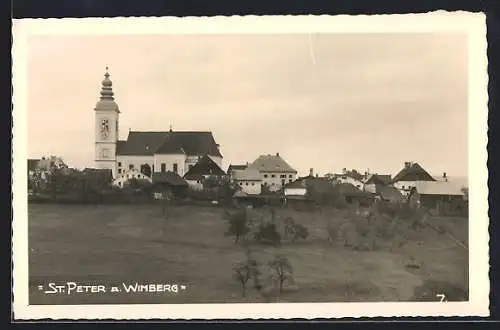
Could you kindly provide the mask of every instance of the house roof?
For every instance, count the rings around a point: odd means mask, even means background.
[[[211,156],[222,157],[218,146],[213,136],[212,132],[202,131],[130,131],[127,140],[118,141],[117,146],[117,155],[153,155],[156,153],[166,154],[179,153],[184,153],[190,155],[198,155],[207,154]]]
[[[245,170],[248,166],[247,164],[241,165],[236,165],[230,164],[228,168],[228,173],[233,170]]]
[[[37,167],[40,160],[41,159],[28,159],[27,162],[28,171],[34,171]]]
[[[285,185],[285,189],[291,189],[306,188],[306,185],[305,180],[299,179]]]
[[[411,163],[407,162],[402,170],[393,178],[393,182],[404,181],[435,181],[435,179],[417,163]]]
[[[463,196],[462,187],[459,185],[451,182],[433,181],[421,181],[415,183],[415,187],[417,192],[421,195],[434,195],[455,196]]]
[[[214,175],[221,176],[226,174],[208,155],[204,155],[185,175],[184,178],[187,179],[192,178],[197,179],[203,175]]]
[[[152,175],[152,183],[155,184],[166,184],[172,186],[184,187],[188,185],[186,181],[177,174],[173,172],[169,171],[165,171],[167,172],[154,172]]]
[[[366,195],[366,193],[362,191],[355,186],[349,183],[339,183],[341,184],[337,184],[334,186],[342,195],[347,196],[359,196]]]
[[[261,179],[259,171],[255,169],[251,168],[246,168],[248,169],[240,170],[236,171],[233,176],[234,180],[239,181],[261,181]]]
[[[344,173],[334,174],[333,175],[334,178],[343,177],[350,177],[356,180],[361,182],[364,180],[365,176],[355,170],[349,170]]]
[[[279,154],[274,155],[262,155],[257,158],[249,167],[257,170],[261,172],[276,172],[297,173],[297,171],[290,166]]]
[[[377,174],[373,174],[369,176],[369,177],[365,182],[365,184],[377,184],[386,185],[390,183],[391,183],[392,180],[391,175],[383,175]]]
[[[378,195],[384,200],[403,201],[405,198],[401,192],[396,188],[391,186],[389,186],[382,184],[376,184],[376,194]]]

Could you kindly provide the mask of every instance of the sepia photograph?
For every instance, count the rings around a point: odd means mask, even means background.
[[[344,302],[363,315],[380,312],[397,314],[397,305],[406,309],[405,315],[482,315],[489,312],[488,237],[486,146],[487,90],[485,25],[483,15],[443,13],[435,14],[356,17],[314,17],[211,18],[187,19],[100,19],[14,21],[14,184],[14,282],[19,314],[46,317],[84,309],[88,318],[98,318],[91,310],[98,304],[103,316],[126,319],[139,310],[152,312],[157,304],[169,311],[174,305],[195,318],[210,318],[208,310],[198,313],[199,306],[218,306],[215,317],[284,316],[277,310],[292,307],[299,318],[318,308],[337,314]]]

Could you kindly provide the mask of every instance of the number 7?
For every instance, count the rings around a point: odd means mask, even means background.
[[[443,294],[436,294],[436,297],[440,298],[440,302],[443,302],[445,298],[445,295]]]

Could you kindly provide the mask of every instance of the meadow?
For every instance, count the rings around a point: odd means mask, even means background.
[[[245,260],[245,250],[226,234],[228,224],[224,219],[222,207],[198,206],[174,206],[166,220],[159,205],[79,205],[29,204],[29,256],[30,304],[161,303],[222,303],[263,302],[262,296],[251,288],[243,297],[241,285],[234,279],[233,266]],[[427,227],[418,231],[405,228],[397,238],[378,240],[376,249],[359,250],[344,246],[341,242],[329,242],[324,212],[300,212],[289,209],[276,209],[276,220],[278,224],[286,217],[293,217],[294,221],[308,228],[308,239],[293,242],[285,241],[278,247],[253,244],[252,250],[257,259],[264,265],[277,254],[287,257],[293,268],[293,283],[287,284],[279,298],[279,302],[340,302],[363,301],[367,302],[390,301],[440,300],[435,294],[445,293],[447,301],[467,299],[468,285],[468,218],[432,217],[428,221],[445,229],[446,235]],[[44,293],[50,283],[69,283],[102,284],[108,289],[105,293],[51,294]],[[109,292],[109,286],[121,287],[122,283],[133,284],[165,283],[183,286],[178,292]],[[251,217],[257,218],[270,217],[268,209],[251,209]]]

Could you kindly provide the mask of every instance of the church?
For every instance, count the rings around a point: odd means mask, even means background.
[[[173,131],[171,127],[168,131],[137,131],[129,130],[127,140],[119,140],[119,120],[120,112],[119,107],[115,100],[109,73],[107,66],[100,94],[100,98],[95,107],[95,167],[101,169],[111,169],[114,179],[118,178],[131,170],[139,171],[149,176],[154,172],[173,172],[183,177],[203,156],[207,155],[221,168],[223,156],[220,151],[220,147],[216,142],[212,133],[208,131]]]

